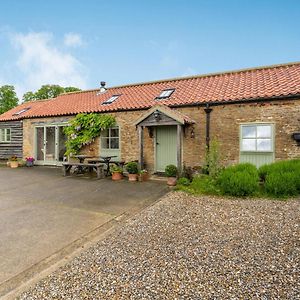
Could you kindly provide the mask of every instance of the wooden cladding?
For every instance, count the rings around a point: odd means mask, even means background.
[[[15,155],[20,158],[24,155],[22,155],[23,141],[23,128],[22,121],[8,121],[6,122],[0,122],[0,129],[10,129],[11,131],[10,142],[0,142],[0,159],[7,159],[14,155]]]

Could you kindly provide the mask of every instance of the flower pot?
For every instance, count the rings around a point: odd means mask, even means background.
[[[147,173],[143,173],[139,175],[139,181],[144,182],[142,181],[147,181],[149,178],[149,174]]]
[[[26,167],[33,167],[34,166],[34,162],[32,161],[26,161]]]
[[[19,163],[17,162],[19,161],[10,161],[10,167],[13,168],[18,168]]]
[[[112,172],[112,180],[117,181],[122,179],[123,177],[123,175],[122,174],[118,172],[114,172],[113,174]]]
[[[175,177],[168,177],[167,180],[167,185],[170,186],[175,186],[177,182],[177,178]]]
[[[128,177],[129,181],[137,181],[138,175],[139,174],[128,174]]]

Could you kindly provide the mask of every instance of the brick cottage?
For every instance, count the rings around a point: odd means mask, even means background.
[[[185,166],[195,167],[203,165],[206,149],[212,139],[219,142],[224,164],[243,162],[250,162],[258,166],[277,160],[300,157],[300,149],[295,133],[300,133],[300,62],[249,69],[125,85],[106,88],[104,82],[99,89],[62,94],[53,99],[24,103],[0,116],[0,158],[5,159],[14,154],[20,157],[34,156],[38,165],[60,165],[64,158],[66,138],[62,129],[72,117],[79,113],[89,113],[110,114],[116,117],[116,126],[105,131],[90,145],[81,151],[86,154],[97,157],[101,155],[116,155],[119,160],[128,161],[137,160],[151,172],[162,172],[167,164],[174,164],[181,168]]]

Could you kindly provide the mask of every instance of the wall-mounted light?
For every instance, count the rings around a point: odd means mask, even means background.
[[[296,141],[298,146],[300,146],[300,132],[296,132],[292,134],[292,138]]]
[[[154,117],[157,122],[161,119],[160,113],[157,109],[154,113]]]
[[[153,127],[147,127],[149,136],[151,138],[153,138],[153,130],[154,132]]]

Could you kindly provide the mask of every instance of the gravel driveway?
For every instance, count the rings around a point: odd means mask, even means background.
[[[65,266],[41,281],[32,289],[22,295],[19,299],[191,299],[300,299],[300,262],[300,225],[300,200],[279,201],[263,200],[230,200],[205,196],[201,197],[194,197],[181,192],[171,192],[159,202],[129,221],[123,228],[119,229],[109,237],[92,247]]]

